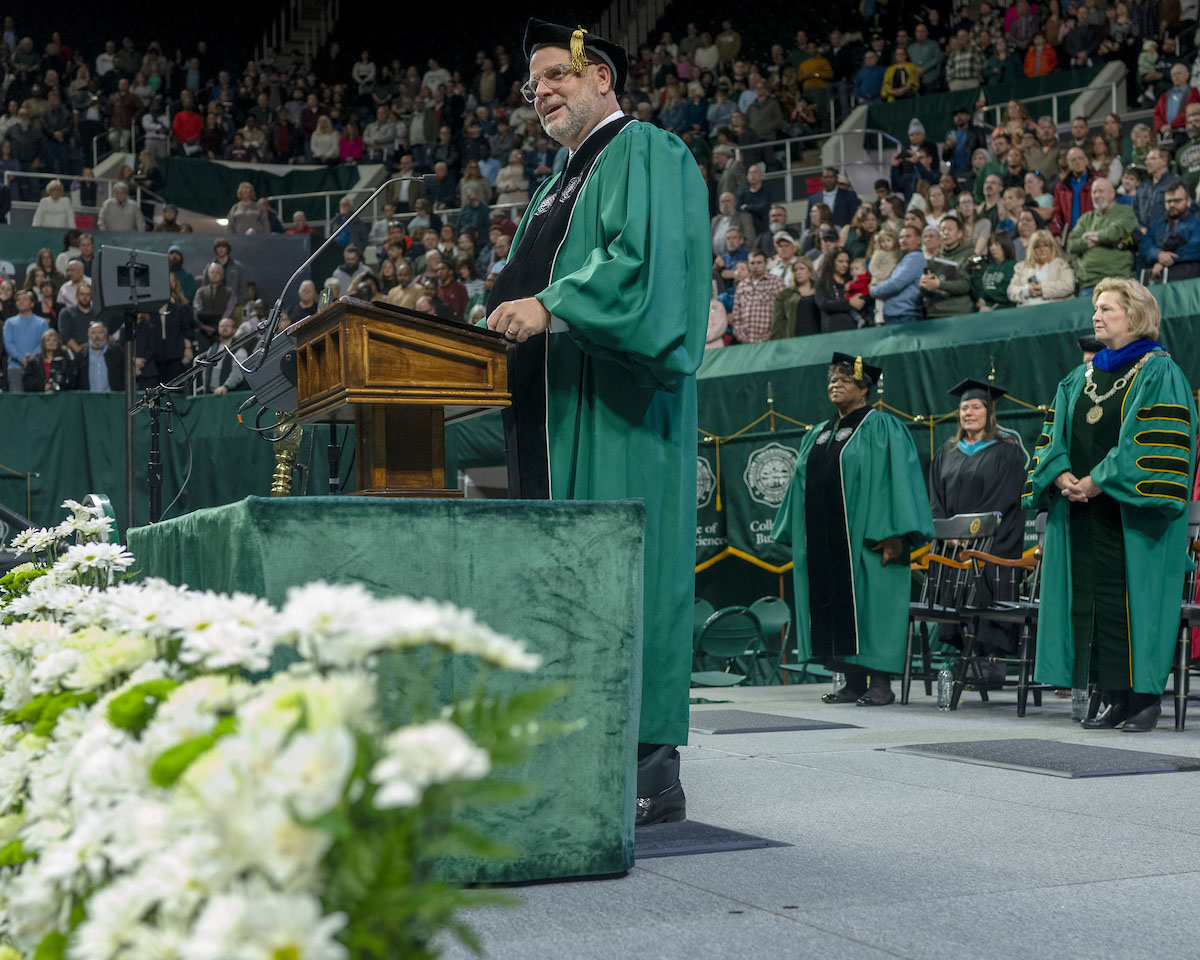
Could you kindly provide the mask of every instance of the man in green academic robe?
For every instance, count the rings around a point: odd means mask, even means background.
[[[628,70],[625,50],[592,34],[531,19],[524,36],[531,77],[524,90],[548,134],[571,150],[567,164],[535,192],[514,238],[511,253],[489,296],[487,326],[509,338],[513,409],[504,413],[511,496],[596,500],[635,498],[645,500],[644,625],[636,823],[640,825],[685,817],[676,746],[687,741],[694,569],[696,395],[695,378],[706,338],[711,265],[705,185],[690,151],[675,135],[622,115],[616,100]]]
[[[810,429],[801,444],[792,481],[772,527],[772,538],[793,545],[793,573],[799,660],[818,659],[847,675],[846,687],[825,696],[825,702],[878,706],[894,701],[889,675],[904,672],[911,579],[908,559],[911,551],[933,539],[931,510],[915,447],[907,429],[895,416],[867,407],[867,396],[882,372],[859,358],[836,353],[829,371],[828,392],[838,415]]]

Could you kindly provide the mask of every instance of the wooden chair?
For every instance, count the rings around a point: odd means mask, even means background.
[[[926,696],[930,695],[937,673],[933,670],[930,646],[930,625],[960,630],[964,637],[964,649],[969,634],[973,636],[973,618],[962,613],[974,600],[980,574],[979,563],[961,558],[963,551],[989,551],[999,526],[1001,514],[993,512],[956,515],[950,518],[933,520],[935,536],[928,550],[909,565],[921,584],[918,599],[911,602],[904,671],[901,686],[901,704],[908,704],[913,679],[924,681]],[[914,656],[920,657],[920,669],[914,670]],[[919,649],[914,653],[914,642],[919,636]],[[981,690],[981,696],[987,700],[986,690]]]
[[[692,683],[701,686],[730,686],[740,684],[747,679],[746,675],[733,672],[733,666],[738,659],[755,653],[761,648],[762,636],[762,626],[757,617],[745,606],[730,606],[722,609],[711,615],[703,626],[696,641],[698,654],[706,659],[724,665],[723,669],[693,671],[691,675]]]
[[[973,660],[1018,665],[1017,696],[1017,715],[1024,718],[1029,694],[1032,690],[1035,706],[1040,706],[1042,693],[1046,686],[1031,683],[1033,669],[1036,658],[1036,639],[1039,604],[1041,565],[1046,524],[1045,512],[1038,514],[1036,521],[1038,544],[1032,553],[1017,559],[1001,558],[980,550],[968,550],[960,554],[960,559],[991,565],[995,572],[995,592],[1014,599],[994,599],[989,605],[967,610],[975,614],[976,623],[988,622],[1018,626],[1020,632],[1016,656],[1007,657],[983,655],[976,629],[969,648],[964,643],[963,660],[966,665]],[[964,685],[966,669],[959,669],[952,697],[952,709],[956,708]]]
[[[1200,557],[1200,501],[1190,501],[1188,505],[1188,549],[1191,569],[1185,574],[1181,614],[1180,632],[1173,664],[1173,685],[1175,728],[1179,732],[1185,729],[1187,701],[1190,686],[1191,654],[1191,637],[1192,629],[1200,626],[1200,603],[1197,598],[1197,586],[1198,578],[1196,564]]]

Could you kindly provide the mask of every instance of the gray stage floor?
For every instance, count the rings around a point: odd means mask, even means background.
[[[624,879],[540,885],[516,889],[521,908],[477,911],[469,918],[482,937],[485,957],[501,960],[553,957],[575,960],[719,958],[910,958],[914,960],[1037,957],[1138,960],[1160,951],[1177,956],[1200,955],[1200,813],[1200,772],[1074,780],[883,752],[879,748],[906,743],[1032,737],[1200,757],[1200,704],[1191,705],[1195,729],[1174,733],[1169,698],[1160,729],[1147,735],[1081,731],[1069,718],[1069,701],[1049,696],[1018,720],[1013,692],[994,693],[986,705],[970,694],[956,713],[940,713],[922,691],[905,707],[864,708],[820,704],[826,685],[693,691],[727,705],[694,705],[693,711],[734,708],[817,719],[844,719],[863,728],[735,735],[694,735],[684,753],[683,776],[690,818],[788,843],[787,847],[643,860]],[[456,958],[472,955],[454,947],[444,955]]]

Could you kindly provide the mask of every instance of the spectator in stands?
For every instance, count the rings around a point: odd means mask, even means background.
[[[1032,235],[1026,258],[1016,266],[1007,293],[1010,300],[1018,306],[1034,305],[1073,297],[1075,292],[1075,279],[1074,272],[1069,263],[1063,256],[1052,234],[1046,230],[1038,230]]]
[[[490,212],[488,206],[482,202],[478,189],[473,188],[467,191],[465,203],[458,213],[457,226],[460,231],[465,231],[472,227],[476,229],[478,235],[485,235],[490,225]]]
[[[444,161],[439,161],[434,164],[435,181],[427,187],[427,197],[434,211],[440,211],[449,209],[456,203],[456,182],[450,174],[448,166]]]
[[[224,276],[224,282],[233,290],[238,303],[245,302],[247,293],[246,271],[243,264],[232,257],[232,247],[227,238],[218,237],[213,242],[214,261],[222,267]]]
[[[51,392],[73,388],[71,360],[71,356],[61,344],[58,331],[54,329],[47,329],[42,335],[38,352],[26,358],[23,376],[23,392],[32,393]]]
[[[1024,260],[1028,254],[1033,234],[1044,226],[1035,215],[1032,208],[1026,208],[1019,216],[1017,220],[1017,232],[1013,239],[1015,255],[1018,261]]]
[[[184,269],[184,258],[182,249],[178,244],[173,244],[168,247],[167,254],[170,274],[179,284],[186,301],[190,304],[195,296],[196,288],[195,276],[191,272]]]
[[[1190,196],[1183,180],[1175,179],[1168,183],[1164,198],[1166,218],[1151,223],[1141,245],[1141,252],[1144,260],[1151,265],[1151,276],[1157,280],[1170,281],[1192,279],[1200,275],[1200,219],[1192,214]],[[1132,273],[1114,274],[1109,275],[1128,276]]]
[[[840,228],[850,223],[860,204],[858,196],[853,190],[839,186],[839,174],[835,167],[825,167],[822,173],[822,192],[819,199],[831,210],[834,225]]]
[[[1043,33],[1039,32],[1033,37],[1033,43],[1026,52],[1024,63],[1024,72],[1027,77],[1033,78],[1047,75],[1053,72],[1058,66],[1057,55],[1054,48],[1048,44]]]
[[[919,201],[923,201],[923,209],[928,223],[933,226],[940,226],[941,219],[952,211],[952,205],[943,188],[938,184],[933,184],[926,189],[924,195],[914,195],[912,203],[917,206]]]
[[[167,203],[164,207],[162,220],[154,226],[154,232],[170,232],[175,233],[182,232],[182,226],[178,219],[178,209],[176,205]]]
[[[1073,147],[1082,150],[1090,160],[1092,142],[1089,133],[1089,127],[1087,119],[1082,116],[1075,116],[1070,123],[1070,139],[1067,145],[1068,150]]]
[[[1007,187],[1002,193],[1000,217],[996,225],[996,229],[1005,231],[1014,236],[1017,229],[1017,219],[1025,206],[1026,196],[1022,187]]]
[[[1142,40],[1141,51],[1137,57],[1136,70],[1141,90],[1137,103],[1141,106],[1155,103],[1155,85],[1163,79],[1163,70],[1164,64],[1160,61],[1158,42],[1148,37]]]
[[[819,254],[822,229],[826,227],[833,228],[832,213],[826,204],[810,200],[807,215],[807,221],[801,232],[799,244],[799,249],[802,255],[812,258],[814,252]],[[837,238],[837,230],[833,229],[834,237]]]
[[[1036,130],[1037,144],[1025,150],[1024,162],[1027,170],[1040,172],[1047,183],[1057,175],[1059,153],[1061,149],[1053,119],[1050,115],[1044,115],[1038,118]]]
[[[197,156],[200,152],[200,136],[204,126],[204,120],[196,106],[194,95],[190,89],[185,89],[180,92],[180,105],[172,120],[172,129],[179,152],[185,156]]]
[[[863,55],[862,65],[854,75],[852,95],[855,105],[862,105],[880,99],[886,70],[880,63],[877,55],[874,50],[868,49]]]
[[[482,204],[487,204],[491,200],[492,188],[490,183],[480,170],[479,164],[477,160],[472,159],[467,162],[465,171],[457,189],[457,206],[461,207],[466,206],[468,192],[473,190]],[[481,227],[485,232],[488,225],[486,221]]]
[[[886,278],[871,285],[870,294],[878,302],[883,302],[882,315],[885,323],[903,323],[923,319],[923,307],[919,283],[926,268],[926,259],[921,250],[921,233],[916,227],[906,225],[901,231],[899,237],[899,261]]]
[[[962,223],[955,214],[949,214],[942,219],[938,229],[942,242],[938,258],[949,263],[939,266],[942,272],[925,272],[918,282],[925,305],[925,312],[928,318],[954,316],[971,312],[970,283],[967,261],[975,255],[973,247],[963,243]]]
[[[773,310],[771,326],[768,339],[784,339],[792,337],[809,335],[821,332],[820,313],[815,301],[815,280],[813,266],[806,258],[798,257],[792,260],[789,267],[788,285],[776,298]]]
[[[953,116],[953,129],[947,133],[945,140],[949,149],[943,151],[943,160],[949,162],[951,172],[955,174],[966,174],[971,168],[971,159],[976,149],[987,149],[987,132],[971,123],[971,109],[963,103],[955,108]],[[953,138],[953,146],[949,145]],[[960,31],[961,35],[967,31]]]
[[[60,179],[54,179],[47,182],[46,195],[41,198],[34,213],[32,224],[35,227],[51,227],[63,229],[72,229],[75,225],[75,212],[71,198],[64,194],[64,188]]]
[[[97,220],[97,229],[104,230],[142,231],[145,225],[143,216],[137,204],[130,199],[129,187],[125,182],[119,181],[113,185],[111,197],[101,206]]]
[[[1007,292],[1016,264],[1013,240],[1008,232],[1000,231],[991,236],[988,241],[988,263],[971,271],[971,296],[978,311],[984,312],[1011,307],[1013,303],[1008,298]]]
[[[316,120],[316,126],[310,138],[309,145],[309,153],[313,162],[332,166],[340,163],[339,137],[333,126],[329,115],[321,115]]]
[[[875,208],[869,204],[861,204],[850,224],[842,228],[839,235],[839,244],[846,248],[852,260],[866,255],[871,242],[879,228],[879,219]]]
[[[772,243],[775,253],[767,261],[767,272],[782,279],[789,288],[792,282],[792,266],[796,258],[796,239],[786,232],[779,232],[774,234]]]
[[[232,318],[237,299],[234,290],[227,284],[225,270],[218,262],[209,263],[206,273],[206,283],[198,287],[192,304],[197,326],[197,340],[201,350],[207,349],[216,339],[218,332],[218,323],[224,317]]]
[[[231,233],[241,235],[249,233],[266,234],[270,232],[269,222],[258,206],[254,188],[250,182],[242,180],[237,189],[237,200],[228,213],[228,227]]]
[[[396,131],[396,125],[392,118],[391,110],[382,104],[375,109],[375,120],[368,124],[363,133],[363,161],[374,163],[390,163]]]
[[[1050,231],[1065,241],[1067,236],[1081,215],[1092,209],[1092,201],[1090,185],[1095,178],[1095,173],[1089,167],[1087,157],[1083,150],[1073,146],[1067,153],[1068,175],[1057,184],[1054,191],[1054,205],[1049,227]]]
[[[79,285],[87,282],[82,263],[77,259],[71,259],[67,265],[67,279],[60,287],[57,293],[57,301],[65,307],[75,306],[77,301],[77,293]]]
[[[938,91],[942,85],[945,54],[938,42],[930,37],[928,25],[919,21],[914,28],[914,38],[907,48],[907,53],[913,64],[920,72],[920,92],[926,94]]]
[[[122,390],[124,381],[124,354],[122,346],[110,338],[105,323],[94,320],[87,329],[87,342],[85,348],[74,356],[74,381],[76,389],[92,392],[113,392]]]
[[[351,222],[351,218],[356,209],[351,197],[347,195],[341,198],[339,202],[339,212],[331,224],[331,230],[335,235],[335,244],[344,248],[350,245],[354,245],[360,250],[365,248],[369,240],[370,227],[368,222],[361,218]],[[348,288],[343,286],[343,290]]]
[[[931,260],[940,254],[941,246],[941,235],[938,227],[931,225],[927,225],[921,234],[922,242],[921,249],[927,260]]]
[[[351,243],[346,246],[343,253],[343,263],[332,272],[332,279],[337,281],[340,290],[348,291],[352,289],[356,280],[369,269],[361,260],[360,248],[357,244]]]
[[[523,156],[520,150],[514,149],[509,152],[508,164],[497,174],[496,187],[498,194],[495,205],[505,207],[526,202],[530,195],[530,182],[525,172]]]
[[[1186,109],[1185,133],[1187,138],[1175,153],[1172,170],[1184,180],[1190,194],[1195,194],[1200,178],[1200,104],[1189,104]]]
[[[917,96],[920,86],[920,70],[909,61],[907,50],[902,47],[897,47],[893,54],[893,64],[886,69],[881,87],[881,98],[888,103]]]
[[[1104,276],[1133,277],[1134,239],[1138,232],[1138,223],[1131,207],[1117,204],[1115,188],[1109,179],[1099,176],[1091,182],[1092,210],[1082,215],[1070,236],[1067,248],[1076,261],[1080,296],[1091,296],[1092,289]]]
[[[344,128],[338,139],[338,155],[340,163],[355,164],[361,160],[363,151],[363,140],[359,125],[351,118],[346,123]]]
[[[1134,210],[1143,233],[1149,225],[1166,218],[1165,193],[1174,178],[1169,175],[1169,154],[1161,147],[1153,147],[1147,152],[1145,167],[1148,175],[1139,186],[1134,204]]]
[[[177,279],[172,277],[170,283],[170,296],[165,304],[146,323],[138,325],[136,347],[138,359],[142,361],[139,367],[139,377],[150,381],[146,385],[169,381],[180,375],[193,359],[193,344],[195,337],[195,323],[190,300],[186,299]]]
[[[752,231],[744,235],[752,238],[766,230],[770,205],[770,199],[767,191],[763,185],[764,165],[760,162],[751,165],[747,171],[748,181],[746,189],[737,196],[737,209],[749,215],[752,221]]]
[[[785,118],[779,102],[770,92],[765,79],[760,76],[755,83],[755,98],[746,109],[746,122],[761,141],[770,141],[778,138],[785,122]]]
[[[950,42],[945,62],[947,86],[950,91],[959,91],[977,88],[982,85],[985,58],[972,39],[969,30],[964,28],[958,30]]]
[[[317,292],[315,284],[310,280],[304,280],[297,289],[298,304],[294,314],[294,323],[304,319],[317,313]]]
[[[1097,134],[1089,140],[1091,145],[1089,165],[1098,177],[1106,177],[1113,185],[1120,182],[1123,167],[1119,159],[1110,153],[1108,140],[1101,134]],[[1196,106],[1200,110],[1200,103]]]
[[[536,190],[553,172],[556,154],[556,150],[545,135],[538,135],[534,149],[527,151],[524,157],[526,174],[531,184],[531,189]]]
[[[973,248],[976,255],[981,255],[986,251],[988,238],[993,231],[991,222],[987,219],[980,216],[975,204],[973,196],[968,192],[963,191],[957,198],[956,212],[962,224],[965,243]]]
[[[314,230],[307,220],[305,213],[301,210],[296,210],[293,215],[291,226],[285,231],[289,235],[314,234]]]
[[[738,228],[732,227],[726,231],[724,252],[716,256],[714,260],[715,278],[723,281],[727,284],[733,280],[737,264],[747,262],[749,252],[744,243],[744,236]]]
[[[836,247],[827,254],[823,255],[816,284],[816,302],[821,314],[821,332],[828,332],[854,329],[859,326],[857,312],[863,309],[866,302],[865,297],[858,295],[846,298],[845,285],[851,280],[850,267],[851,258],[844,248]]]
[[[437,284],[436,293],[438,300],[450,307],[454,314],[456,319],[465,320],[468,306],[469,296],[463,283],[456,278],[456,271],[449,261],[444,260],[437,266]]]
[[[7,355],[7,380],[9,392],[24,392],[24,372],[30,355],[36,355],[40,348],[41,338],[49,327],[46,319],[34,313],[35,298],[33,293],[22,289],[15,294],[16,313],[4,320],[3,331],[4,351]]]
[[[785,280],[767,272],[767,261],[761,252],[751,251],[747,258],[748,276],[736,284],[731,322],[735,339],[740,343],[759,342],[768,339],[776,297],[786,288]]]
[[[1053,194],[1046,191],[1044,175],[1038,170],[1028,170],[1025,176],[1024,186],[1027,205],[1036,209],[1040,215],[1049,220],[1054,203]]]
[[[199,392],[214,395],[222,395],[232,391],[246,389],[243,365],[247,358],[245,348],[231,348],[235,334],[235,323],[231,315],[220,318],[217,328],[217,341],[211,345],[201,359],[207,362],[197,387]]]
[[[1175,63],[1170,70],[1171,87],[1158,98],[1153,111],[1153,129],[1158,133],[1160,140],[1171,141],[1174,135],[1179,141],[1183,140],[1186,117],[1186,108],[1189,104],[1200,103],[1200,91],[1190,85],[1190,71],[1184,63]]]
[[[1147,124],[1137,123],[1131,128],[1129,136],[1125,140],[1121,155],[1122,162],[1126,167],[1135,164],[1144,166],[1148,153],[1152,146],[1153,132]]]
[[[1020,148],[1013,146],[1005,156],[1006,169],[1002,177],[1005,188],[1019,188],[1023,190],[1025,175],[1027,171],[1024,165],[1024,154]]]
[[[732,193],[725,192],[719,196],[719,211],[710,221],[713,255],[719,258],[726,250],[726,237],[729,229],[737,229],[740,238],[757,235],[750,213],[736,208],[736,199]]]
[[[995,39],[992,49],[986,59],[982,77],[982,84],[989,87],[1006,86],[1024,77],[1024,62],[1009,40],[1001,36]]]

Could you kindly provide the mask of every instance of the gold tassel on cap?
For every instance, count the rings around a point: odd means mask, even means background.
[[[862,381],[863,377],[863,359],[861,356],[857,356],[854,364],[853,379],[856,381]]]
[[[588,32],[580,25],[572,34],[570,40],[571,65],[574,71],[578,74],[582,72],[587,63],[584,47],[584,35]]]

